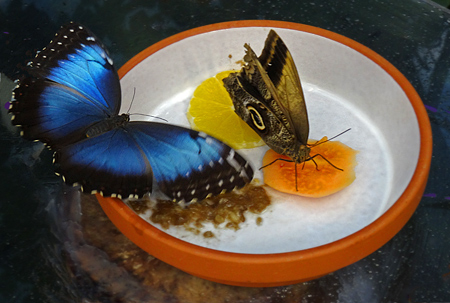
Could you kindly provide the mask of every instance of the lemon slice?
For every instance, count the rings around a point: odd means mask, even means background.
[[[194,92],[188,108],[187,117],[193,129],[204,132],[220,140],[235,149],[250,148],[261,146],[265,144],[261,137],[244,122],[234,111],[234,107],[231,99],[223,84],[222,80],[231,73],[237,71],[225,71],[219,73],[215,76],[207,79],[198,86]]]

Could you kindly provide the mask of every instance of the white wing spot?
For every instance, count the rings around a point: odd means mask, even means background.
[[[186,205],[186,201],[183,199],[179,201],[178,204],[180,207],[184,208]],[[176,202],[175,200],[174,202]]]
[[[235,153],[236,152],[232,149],[231,149],[227,157],[227,160],[230,161],[232,159],[234,159]]]
[[[114,193],[110,195],[112,196],[110,197],[122,199],[122,196],[119,194]]]
[[[95,41],[95,38],[93,37],[87,37],[86,40],[89,41]]]
[[[210,184],[207,184],[205,188],[207,191],[210,189]]]
[[[224,182],[223,183],[223,179],[221,179],[221,181],[220,179],[218,183],[219,187],[222,187]]]
[[[196,168],[200,171],[204,168],[202,167],[204,166],[200,165]]]
[[[194,188],[191,192],[191,195],[194,195],[196,191]]]
[[[234,177],[236,176],[231,176],[230,179],[231,184],[234,180],[236,178]]]
[[[210,168],[211,167],[214,167],[214,162],[211,160],[209,163]]]

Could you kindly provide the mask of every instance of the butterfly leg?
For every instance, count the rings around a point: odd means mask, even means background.
[[[331,162],[322,155],[321,154],[317,154],[313,156],[306,160],[307,161],[313,161],[314,165],[315,163],[316,169],[317,170],[319,170],[318,167],[317,163],[314,160],[315,157],[318,156],[322,157],[322,159],[323,159],[327,162],[333,167],[338,170],[342,171],[344,170],[340,168],[331,163]]]
[[[268,164],[265,165],[259,168],[259,170],[260,170],[271,165],[280,160],[280,161],[291,162],[295,162],[295,179],[296,191],[298,191],[297,176],[297,162],[296,162],[293,160],[288,159],[278,158]],[[302,168],[303,170],[304,165],[304,163]],[[315,163],[314,160],[313,162]],[[317,168],[317,163],[316,166]]]
[[[259,170],[264,169],[264,168],[269,166],[280,160],[281,161],[290,162],[294,162],[294,160],[279,158],[276,159],[268,164],[265,165],[259,168]]]

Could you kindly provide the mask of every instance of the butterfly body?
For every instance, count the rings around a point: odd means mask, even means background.
[[[307,145],[309,130],[308,117],[302,89],[297,71],[291,55],[284,43],[275,31],[271,30],[266,41],[261,56],[257,57],[249,45],[245,43],[246,53],[244,60],[246,64],[240,72],[231,74],[223,80],[225,86],[231,97],[236,113],[263,138],[267,145],[277,152],[290,157],[295,163],[302,163],[310,158],[310,149]]]
[[[120,115],[111,117],[101,121],[89,127],[87,131],[86,132],[86,137],[93,137],[112,130],[126,125],[130,120],[129,115],[127,114],[122,114]]]
[[[42,141],[55,152],[56,172],[62,175],[67,184],[80,184],[84,192],[99,192],[106,196],[139,197],[153,190],[155,185],[172,200],[188,202],[198,200],[243,186],[253,178],[253,171],[249,163],[231,148],[214,138],[189,129],[164,123],[130,121],[128,113],[119,115],[121,100],[120,82],[112,61],[105,48],[91,32],[79,24],[71,23],[61,28],[53,41],[32,60],[28,67],[29,76],[21,79],[14,91],[10,109],[13,124],[22,127],[23,138]]]

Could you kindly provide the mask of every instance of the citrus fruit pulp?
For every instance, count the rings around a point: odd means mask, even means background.
[[[235,149],[252,148],[264,145],[264,141],[234,112],[234,107],[231,99],[223,84],[222,80],[234,71],[219,72],[216,76],[207,79],[200,84],[194,92],[188,108],[187,117],[193,129],[204,132],[222,141]]]

